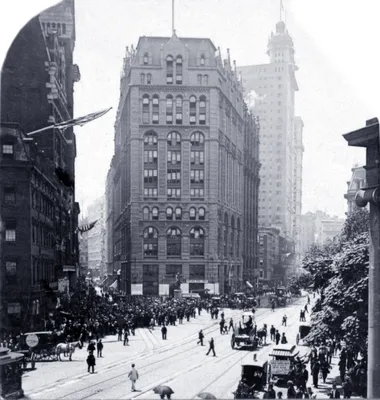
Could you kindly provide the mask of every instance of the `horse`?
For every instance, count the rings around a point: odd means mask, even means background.
[[[77,342],[61,343],[58,344],[56,348],[56,354],[59,361],[62,361],[61,357],[61,353],[63,353],[65,357],[69,356],[69,361],[72,361],[72,356],[75,351],[76,346],[77,347],[81,348],[80,342],[78,340]]]
[[[265,327],[257,331],[257,337],[259,338],[260,344],[266,344],[267,330]]]

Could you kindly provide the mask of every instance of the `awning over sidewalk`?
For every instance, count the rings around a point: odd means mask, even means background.
[[[250,288],[254,288],[252,284],[248,281],[246,281],[246,283]]]

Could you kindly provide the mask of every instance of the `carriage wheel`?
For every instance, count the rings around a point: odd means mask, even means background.
[[[235,340],[233,339],[231,339],[231,348],[234,349],[235,347]]]

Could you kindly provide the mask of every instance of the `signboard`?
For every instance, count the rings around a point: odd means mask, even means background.
[[[33,334],[28,334],[26,338],[26,344],[30,347],[34,347],[38,345],[39,341],[39,339],[37,335]]]
[[[63,278],[58,280],[58,291],[61,293],[68,293],[69,289],[69,280],[67,278]]]
[[[190,279],[189,278],[188,283],[208,283],[208,280],[194,280]]]
[[[63,265],[63,272],[76,272],[76,267],[73,265]]]
[[[274,375],[285,375],[289,374],[291,366],[291,364],[290,360],[274,360],[270,362],[271,370],[271,374]]]

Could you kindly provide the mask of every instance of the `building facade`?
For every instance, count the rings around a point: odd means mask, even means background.
[[[229,59],[223,61],[219,52],[209,39],[178,38],[174,32],[172,37],[141,37],[136,49],[127,50],[123,65],[119,106],[115,126],[115,153],[107,181],[107,220],[113,227],[111,240],[107,239],[108,260],[113,256],[113,270],[121,270],[121,289],[127,293],[150,295],[167,294],[177,275],[181,278],[183,292],[218,293],[240,290],[243,284],[244,210],[244,147],[246,122],[249,118],[253,138],[259,133],[250,115],[244,111],[242,88],[235,67]],[[251,158],[257,162],[255,153]]]
[[[280,254],[280,231],[275,228],[271,228],[259,227],[259,284],[271,284],[275,283],[278,273],[279,268],[281,263]]]
[[[304,257],[309,250],[311,246],[316,243],[316,222],[315,224],[316,217],[315,213],[308,212],[308,213],[302,215],[301,217],[300,232],[301,248],[300,250],[301,258]]]
[[[78,236],[79,250],[79,274],[82,276],[86,277],[88,273],[88,232],[83,232],[85,233],[78,233],[79,237]],[[87,218],[82,218],[79,222],[79,226],[87,225],[89,222]]]
[[[261,165],[260,174],[259,211],[259,226],[267,228],[278,228],[288,243],[285,247],[292,252],[287,257],[286,264],[295,269],[299,260],[297,253],[300,249],[300,221],[302,198],[302,162],[303,146],[302,142],[303,124],[300,117],[295,117],[295,93],[298,89],[295,73],[298,68],[295,64],[293,42],[287,30],[284,21],[276,23],[276,31],[272,33],[268,43],[268,49],[269,63],[258,65],[240,67],[246,92],[255,102],[255,113],[260,119],[260,161]]]
[[[75,201],[74,185],[75,179],[75,137],[72,127],[63,132],[53,129],[26,138],[26,133],[66,120],[73,119],[73,85],[79,78],[79,69],[72,64],[75,39],[74,3],[70,0],[65,1],[34,18],[20,31],[9,50],[3,66],[1,78],[1,143],[0,180],[1,190],[0,217],[3,228],[1,234],[1,270],[5,275],[2,284],[2,317],[6,327],[43,327],[55,309],[55,302],[59,291],[67,291],[75,284],[78,261],[78,244],[75,232],[78,222],[79,206]]]
[[[358,191],[366,187],[366,170],[362,167],[356,166],[351,169],[352,173],[351,180],[347,182],[347,193],[343,196],[347,201],[347,213],[348,215],[355,211],[358,207],[355,201],[355,197]],[[369,205],[367,205],[367,209],[369,209]]]
[[[88,219],[90,223],[97,221],[95,225],[91,230],[87,232],[88,270],[93,278],[97,278],[100,277],[102,281],[107,274],[106,261],[106,244],[105,231],[106,227],[105,222],[105,197],[102,196],[89,206],[87,211],[88,215]]]

